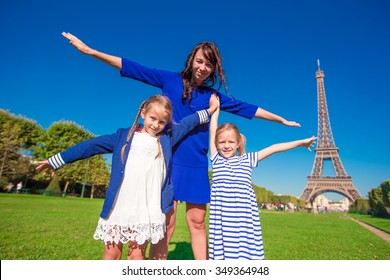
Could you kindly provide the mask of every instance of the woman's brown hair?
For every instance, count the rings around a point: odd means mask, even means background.
[[[183,105],[187,100],[188,104],[192,98],[192,93],[193,89],[197,87],[193,80],[193,74],[192,67],[195,56],[198,50],[201,49],[204,56],[213,66],[214,71],[210,75],[204,82],[203,86],[207,87],[211,87],[215,86],[218,81],[218,87],[217,89],[218,91],[223,83],[226,94],[227,92],[227,88],[225,75],[224,71],[222,67],[222,59],[217,46],[213,43],[209,42],[202,42],[195,46],[192,50],[188,56],[186,61],[184,70],[180,74],[183,80],[183,86],[182,101]]]

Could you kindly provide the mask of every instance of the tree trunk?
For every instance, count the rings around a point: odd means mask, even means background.
[[[2,163],[0,171],[0,179],[1,179],[4,168],[5,162],[7,155],[7,149],[5,149],[5,153],[4,154]]]
[[[65,197],[66,195],[67,189],[69,185],[69,181],[67,181],[65,187],[64,188],[64,192],[63,190],[62,196]]]
[[[92,184],[91,189],[90,199],[93,199],[94,191],[94,184]]]

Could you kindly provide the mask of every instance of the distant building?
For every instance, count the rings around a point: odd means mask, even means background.
[[[343,198],[342,200],[335,202],[328,199],[323,195],[320,195],[316,197],[315,201],[318,207],[322,209],[322,208],[326,207],[329,211],[338,212],[346,212],[349,210],[350,202],[348,198]]]

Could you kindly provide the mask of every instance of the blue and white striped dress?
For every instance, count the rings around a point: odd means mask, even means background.
[[[252,169],[257,166],[257,153],[247,153],[241,156],[225,159],[217,151],[211,158],[213,172],[212,183],[210,209],[209,236],[209,260],[239,259],[264,259],[264,253],[259,213],[258,207],[255,194],[251,184],[252,179]]]

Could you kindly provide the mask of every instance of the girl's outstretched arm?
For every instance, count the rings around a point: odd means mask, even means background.
[[[119,57],[103,53],[91,48],[75,36],[67,32],[62,32],[62,35],[69,40],[70,44],[83,54],[87,54],[119,70],[122,70],[122,59]]]
[[[316,137],[312,136],[312,137],[300,140],[276,144],[270,146],[258,152],[258,161],[260,161],[275,153],[281,152],[293,149],[300,146],[305,147],[310,151],[311,151],[310,147],[314,147]]]
[[[216,148],[215,142],[216,132],[218,125],[218,121],[220,109],[219,106],[216,111],[212,115],[210,123],[209,133],[210,137],[209,142],[209,146],[210,156],[214,155],[217,149]]]
[[[288,121],[283,118],[282,117],[267,111],[259,107],[256,112],[255,115],[256,118],[272,121],[280,123],[285,125],[288,126],[300,127],[300,124],[294,121]]]
[[[209,108],[207,110],[209,114],[209,115],[213,115],[215,111],[219,109],[220,108],[220,104],[219,97],[218,98],[217,94],[212,94],[209,100]]]

